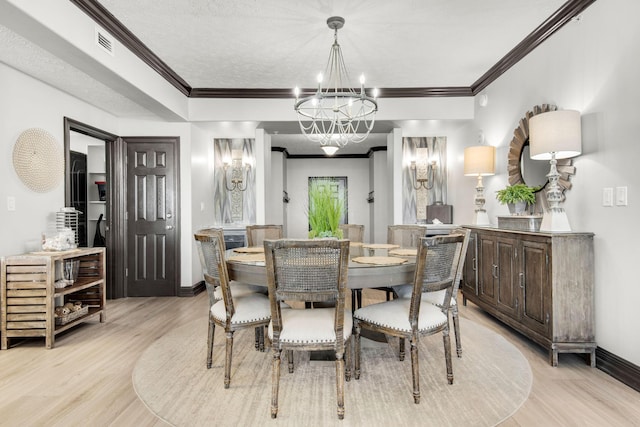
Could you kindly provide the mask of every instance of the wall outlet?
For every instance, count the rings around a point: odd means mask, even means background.
[[[16,209],[16,200],[14,196],[8,196],[7,199],[7,210],[10,211],[15,211]]]
[[[603,188],[602,199],[602,206],[608,207],[612,207],[613,205],[613,188],[611,187],[605,187],[607,188]]]

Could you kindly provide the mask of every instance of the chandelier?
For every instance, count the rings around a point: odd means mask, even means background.
[[[373,89],[373,96],[367,96],[364,86],[365,80],[363,74],[360,78],[360,88],[359,93],[349,85],[350,78],[345,65],[341,49],[337,37],[338,29],[342,28],[345,21],[343,17],[335,16],[327,19],[327,24],[329,28],[334,30],[334,42],[331,48],[325,72],[327,77],[325,89],[321,88],[324,78],[322,74],[317,75],[318,87],[316,93],[300,99],[300,89],[296,86],[294,108],[297,113],[300,129],[310,141],[319,143],[328,155],[333,155],[337,149],[346,146],[349,142],[358,143],[366,139],[373,127],[377,110],[377,89]]]

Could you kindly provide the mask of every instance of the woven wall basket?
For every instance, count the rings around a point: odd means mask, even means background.
[[[57,186],[61,180],[64,174],[64,154],[61,146],[51,134],[44,129],[34,128],[26,130],[20,134],[14,146],[13,155],[13,166],[18,176],[27,187],[34,191],[43,193],[51,190]]]

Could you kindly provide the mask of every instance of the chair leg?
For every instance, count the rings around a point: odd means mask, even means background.
[[[360,375],[360,330],[361,332],[360,326],[356,323],[354,327],[354,333],[355,331],[354,338],[355,342],[354,343],[355,347],[354,352],[354,378],[359,381]]]
[[[224,388],[229,388],[230,384],[230,375],[232,359],[233,342],[233,338],[234,332],[230,331],[226,333],[226,348],[225,369]]]
[[[451,313],[452,311],[452,316],[455,336],[456,346],[457,357],[460,358],[462,357],[462,352],[460,332],[459,324],[458,309],[457,305],[452,307]]]
[[[337,409],[338,419],[343,420],[345,411],[344,404],[344,384],[345,378],[344,353],[340,354],[341,353],[336,352],[336,377],[337,399]]]
[[[278,403],[279,381],[280,373],[281,351],[282,350],[273,348],[272,373],[272,388],[271,411],[271,418],[276,418],[278,410]]]
[[[418,350],[418,346],[417,337],[412,337],[410,341],[410,347],[412,368],[413,388],[413,395],[415,404],[420,404],[420,396],[419,373]]]
[[[214,340],[215,324],[210,318],[209,323],[208,329],[207,350],[207,369],[210,369],[212,365],[212,356]]]
[[[345,364],[346,362],[345,371],[345,380],[350,382],[352,373],[352,363],[353,351],[352,346],[353,342],[353,335],[345,342]]]
[[[258,349],[261,353],[265,351],[265,331],[263,326],[256,328],[256,331],[258,331],[258,335],[259,343]]]
[[[404,361],[405,359],[405,338],[399,338],[399,361]]]
[[[449,330],[445,329],[443,332],[443,336],[444,346],[446,365],[447,375],[447,379],[449,384],[453,384],[453,380],[454,380],[452,367],[451,352],[451,345],[450,341]]]
[[[287,351],[288,369],[289,373],[293,373],[294,371],[294,355],[293,350],[289,350]]]
[[[256,327],[255,330],[255,347],[256,351],[259,351],[260,347],[260,334],[259,327]]]

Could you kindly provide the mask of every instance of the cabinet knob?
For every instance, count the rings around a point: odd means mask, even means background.
[[[520,287],[523,288],[524,288],[524,273],[522,272],[519,273],[519,277]]]
[[[167,218],[172,218],[172,214],[171,213],[167,213],[166,217],[167,215]]]

